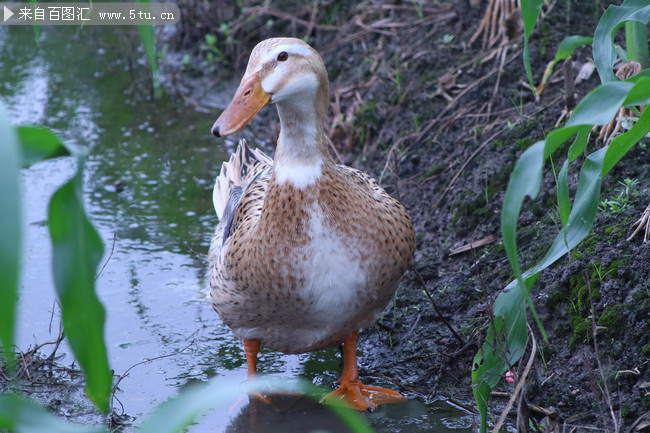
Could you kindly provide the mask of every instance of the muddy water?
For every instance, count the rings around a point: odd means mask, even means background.
[[[205,275],[207,247],[216,221],[211,201],[211,185],[221,163],[234,146],[234,141],[218,141],[208,131],[218,111],[199,110],[179,97],[164,96],[154,103],[146,101],[148,81],[128,71],[129,58],[142,58],[135,50],[137,35],[115,28],[41,28],[40,46],[35,46],[33,29],[25,27],[1,27],[0,32],[0,98],[8,105],[14,124],[40,124],[54,129],[67,143],[90,150],[84,168],[86,208],[106,244],[106,263],[97,281],[97,291],[107,310],[106,337],[111,366],[117,375],[129,374],[121,380],[114,404],[116,411],[140,419],[188,383],[210,379],[230,383],[245,379],[245,362],[242,347],[211,309]],[[59,329],[50,264],[51,254],[46,224],[47,204],[52,193],[75,171],[74,158],[60,158],[38,164],[22,172],[25,239],[19,315],[18,345],[22,348],[54,339]],[[288,398],[273,408],[249,408],[246,398],[216,408],[189,430],[194,432],[275,431],[302,431],[316,428],[341,430],[328,411],[302,400]],[[409,403],[384,407],[366,416],[378,432],[470,431],[472,417],[444,402],[426,402],[422,396],[410,395]],[[285,356],[263,350],[259,370],[280,377],[300,377],[326,387],[334,387],[341,365],[336,349],[297,356]],[[196,82],[193,96],[206,106],[224,107],[236,83]],[[97,419],[83,414],[87,405],[78,394],[64,401],[66,413],[77,420],[89,422]],[[65,344],[58,352],[61,365],[74,362]],[[365,375],[367,382],[382,384],[381,380]],[[40,398],[48,403],[46,391]]]

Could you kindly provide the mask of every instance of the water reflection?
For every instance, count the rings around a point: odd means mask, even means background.
[[[353,432],[333,412],[314,401],[307,398],[298,396],[277,395],[270,397],[272,403],[264,403],[258,400],[254,399],[248,404],[241,408],[239,414],[231,419],[229,425],[225,428],[225,433],[276,433],[280,432],[291,433],[300,433],[316,431],[344,433]]]
[[[234,402],[225,410],[216,410],[199,420],[189,429],[189,433],[198,433],[216,431],[244,433],[328,432],[341,433],[354,431],[332,410],[306,397],[298,395],[274,394],[269,397],[270,403],[264,402],[244,396]],[[440,401],[427,405],[416,399],[410,399],[409,402],[380,406],[375,412],[361,415],[376,433],[449,433],[470,432],[473,424],[472,418],[465,412]]]

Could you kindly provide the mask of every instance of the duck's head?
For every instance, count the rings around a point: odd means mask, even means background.
[[[298,113],[312,114],[316,119],[325,118],[328,106],[328,83],[326,69],[321,57],[311,46],[299,39],[293,38],[271,38],[263,41],[256,45],[252,52],[243,78],[232,100],[213,125],[212,132],[217,137],[229,135],[240,130],[265,106],[270,103],[278,104]]]

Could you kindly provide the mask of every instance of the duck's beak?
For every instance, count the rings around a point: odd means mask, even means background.
[[[221,114],[212,127],[212,134],[218,137],[225,136],[236,132],[243,128],[261,109],[269,103],[271,99],[271,95],[263,90],[258,72],[251,76],[242,80],[232,100],[227,107]]]

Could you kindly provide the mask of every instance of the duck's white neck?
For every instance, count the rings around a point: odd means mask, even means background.
[[[330,160],[324,132],[324,116],[318,115],[314,105],[314,100],[310,98],[286,100],[276,103],[280,119],[281,127],[274,159],[274,169],[276,181],[280,183],[290,182],[297,188],[302,189],[315,183],[321,177],[323,162]]]

